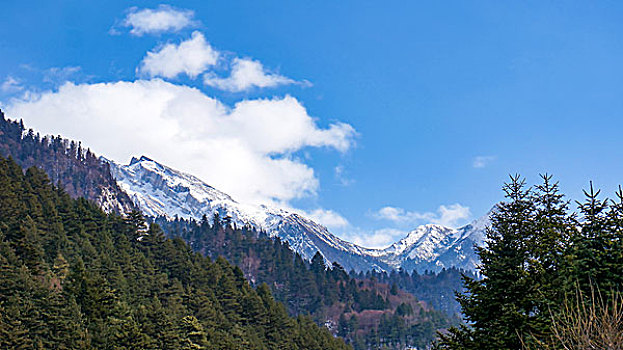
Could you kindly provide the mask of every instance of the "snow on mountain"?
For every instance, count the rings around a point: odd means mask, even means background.
[[[129,165],[120,165],[110,160],[111,172],[121,187],[132,199],[145,215],[156,217],[159,216],[189,218],[200,220],[204,214],[210,218],[217,211],[221,217],[230,216],[237,225],[249,224],[261,228],[266,228],[274,225],[286,212],[281,210],[260,206],[247,205],[236,202],[228,195],[206,184],[196,177],[170,168],[143,156],[139,159],[133,158]]]
[[[394,268],[403,268],[409,271],[414,269],[421,273],[426,270],[437,271],[443,268],[458,267],[469,270],[475,270],[479,260],[473,247],[484,245],[486,228],[490,225],[490,219],[491,211],[484,216],[463,227],[456,229],[434,224],[422,225],[412,231],[404,238],[389,247],[374,253],[377,258]]]
[[[365,255],[366,249],[340,239],[332,234],[323,226],[298,214],[267,206],[239,203],[226,194],[208,185],[196,177],[170,168],[144,156],[138,159],[134,157],[128,165],[121,165],[109,160],[112,175],[121,187],[132,199],[145,215],[154,217],[159,216],[201,219],[204,214],[211,219],[216,212],[223,218],[229,216],[232,222],[239,226],[249,225],[287,242],[292,249],[307,259],[311,259],[316,252],[320,251],[328,262],[338,261],[345,269],[366,270],[374,269],[381,270],[388,269],[385,264]]]
[[[121,188],[129,195],[137,206],[148,216],[159,216],[189,218],[200,220],[204,214],[210,219],[216,212],[221,217],[231,216],[231,221],[239,226],[250,225],[288,243],[291,248],[309,260],[317,251],[321,252],[327,261],[337,262],[347,270],[365,271],[373,269],[378,270],[389,270],[402,267],[409,271],[440,270],[441,268],[454,266],[467,269],[473,269],[479,261],[472,246],[484,244],[484,231],[489,221],[489,215],[459,229],[455,229],[433,224],[423,225],[411,232],[404,238],[387,248],[381,250],[364,248],[343,240],[330,233],[327,228],[299,214],[268,206],[239,203],[228,195],[205,183],[195,176],[175,170],[144,156],[138,159],[134,157],[127,166],[103,159],[110,164],[111,172]]]

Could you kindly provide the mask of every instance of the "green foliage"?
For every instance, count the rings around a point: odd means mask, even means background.
[[[542,184],[527,189],[525,183],[519,176],[511,177],[511,181],[503,187],[508,201],[499,204],[492,218],[492,226],[487,235],[487,246],[478,249],[481,260],[480,279],[464,277],[466,292],[457,296],[469,326],[452,329],[441,337],[438,349],[510,349],[535,348],[545,340],[553,339],[552,334],[555,330],[552,320],[558,319],[565,301],[577,295],[594,295],[594,288],[598,288],[608,299],[621,290],[623,279],[623,233],[621,224],[623,201],[623,192],[619,189],[616,201],[598,199],[599,191],[595,191],[591,185],[589,191],[585,191],[586,201],[577,204],[581,218],[569,212],[569,204],[559,192],[558,183],[553,183],[550,175],[542,175]],[[591,302],[586,298],[578,303]]]
[[[451,323],[459,322],[460,316],[460,306],[455,298],[456,291],[463,291],[462,276],[476,277],[472,273],[455,268],[443,269],[437,273],[427,271],[419,275],[415,270],[411,274],[402,269],[397,271],[393,270],[389,273],[385,272],[370,271],[357,273],[351,270],[351,277],[359,279],[374,279],[382,283],[388,284],[393,286],[396,285],[398,290],[402,290],[412,294],[418,299],[424,301],[437,310],[445,312],[448,316]]]
[[[248,227],[238,228],[222,223],[210,224],[205,221],[201,223],[179,219],[172,221],[160,218],[155,221],[164,228],[172,237],[178,236],[189,242],[193,249],[214,258],[223,257],[240,268],[243,275],[254,284],[265,283],[271,287],[276,299],[283,302],[291,315],[308,314],[316,316],[323,316],[324,309],[337,303],[348,304],[350,308],[358,311],[371,309],[383,310],[389,306],[387,299],[373,290],[360,288],[355,279],[350,277],[338,263],[329,268],[325,267],[325,261],[320,253],[316,253],[311,262],[307,262],[278,239],[271,239],[261,232],[257,232]],[[316,321],[323,322],[323,317],[316,317]]]
[[[131,213],[124,217],[104,213],[94,204],[83,199],[72,200],[62,189],[52,187],[42,171],[34,168],[25,172],[12,160],[0,158],[0,278],[0,348],[7,349],[285,349],[348,349],[343,342],[305,318],[291,319],[282,305],[275,301],[266,285],[253,289],[244,278],[243,272],[223,259],[212,260],[196,253],[180,239],[166,239],[158,225],[146,226],[139,213]]]
[[[240,273],[258,288],[259,295],[270,289],[277,300],[283,302],[291,316],[307,315],[319,325],[329,324],[333,334],[342,337],[356,349],[381,348],[401,349],[407,346],[424,346],[435,338],[437,330],[456,324],[459,320],[430,309],[424,310],[414,297],[400,290],[398,283],[408,281],[399,286],[410,285],[434,293],[433,288],[427,281],[436,281],[438,286],[454,278],[457,282],[449,285],[460,285],[460,271],[454,270],[454,275],[444,270],[442,279],[437,280],[435,274],[419,275],[415,273],[411,276],[401,272],[402,280],[395,279],[393,287],[379,282],[376,278],[388,279],[388,274],[371,272],[365,275],[349,274],[336,262],[327,268],[323,257],[318,251],[308,263],[277,238],[273,239],[248,227],[238,228],[215,215],[210,223],[206,217],[200,222],[178,219],[171,221],[158,217],[156,221],[170,237],[182,237],[195,250],[216,259],[223,257],[240,268]],[[258,312],[246,306],[241,307],[251,314]],[[241,306],[233,302],[228,308],[234,310]],[[452,298],[454,290],[448,290],[448,299]],[[366,322],[359,322],[360,315]]]

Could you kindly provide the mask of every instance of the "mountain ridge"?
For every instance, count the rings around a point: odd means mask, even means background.
[[[153,217],[164,216],[172,219],[176,217],[189,218],[199,221],[205,216],[210,219],[215,213],[240,227],[247,225],[266,232],[270,237],[278,237],[289,244],[291,248],[309,261],[318,250],[328,262],[337,262],[347,270],[364,271],[369,270],[386,271],[403,268],[420,272],[427,271],[437,271],[445,268],[456,267],[473,271],[479,261],[472,246],[484,244],[484,228],[488,223],[489,213],[484,217],[457,229],[434,224],[422,225],[411,231],[404,238],[384,249],[365,248],[341,239],[330,232],[327,228],[300,214],[264,205],[255,205],[240,203],[227,194],[207,184],[197,177],[171,168],[145,156],[138,158],[133,157],[129,164],[123,165],[107,159],[100,158],[110,165],[111,173],[119,185],[145,214]]]
[[[238,202],[229,195],[204,182],[196,176],[178,171],[160,163],[147,156],[133,157],[126,166],[102,157],[97,158],[87,149],[82,148],[81,143],[52,136],[41,137],[31,129],[27,130],[21,122],[8,120],[0,113],[0,155],[13,157],[23,167],[36,165],[44,169],[54,182],[60,184],[74,198],[82,196],[91,200],[107,212],[125,213],[137,207],[150,217],[164,216],[172,219],[176,217],[189,218],[199,221],[206,215],[209,220],[215,214],[241,227],[249,225],[289,244],[292,249],[309,261],[318,250],[328,263],[337,262],[347,270],[364,271],[370,270],[385,271],[404,269],[417,272],[438,271],[444,268],[455,267],[473,271],[479,262],[473,247],[484,243],[484,228],[488,222],[488,216],[457,229],[431,224],[419,226],[399,241],[384,249],[374,249],[362,247],[335,236],[326,227],[299,213],[263,205],[255,205]]]

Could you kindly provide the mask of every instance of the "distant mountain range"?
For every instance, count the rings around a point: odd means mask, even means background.
[[[329,262],[337,262],[346,269],[355,271],[403,269],[408,271],[415,270],[421,273],[426,270],[437,271],[443,268],[456,267],[473,271],[479,261],[473,246],[483,244],[485,232],[489,222],[490,213],[464,227],[456,229],[434,224],[423,225],[412,231],[404,238],[385,249],[373,249],[365,248],[343,240],[330,233],[327,228],[306,217],[280,209],[265,206],[240,203],[227,194],[205,183],[195,176],[178,171],[144,156],[139,158],[134,158],[126,166],[101,157],[102,161],[109,164],[112,175],[120,186],[146,215],[154,217],[163,216],[170,218],[178,217],[201,220],[204,215],[210,219],[217,213],[222,218],[228,218],[238,226],[248,225],[287,242],[291,248],[309,260],[318,250]]]

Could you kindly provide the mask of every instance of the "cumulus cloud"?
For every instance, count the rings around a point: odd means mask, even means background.
[[[387,206],[380,209],[374,216],[379,219],[383,219],[399,223],[409,223],[416,222],[424,220],[433,220],[435,216],[435,213],[427,212],[423,213],[406,211],[405,209],[391,206]]]
[[[424,212],[408,211],[402,208],[387,206],[382,208],[373,215],[378,219],[388,220],[398,224],[416,225],[422,223],[434,223],[451,227],[455,227],[463,221],[469,218],[471,214],[469,207],[463,206],[459,204],[454,204],[450,205],[441,205],[436,212]]]
[[[192,78],[194,78],[205,71],[210,67],[217,63],[219,56],[219,52],[210,46],[201,32],[196,31],[192,33],[191,38],[178,44],[169,43],[153,51],[148,52],[140,64],[138,71],[140,74],[151,77],[156,77],[173,78],[183,73]]]
[[[279,204],[293,199],[316,194],[318,181],[312,168],[292,154],[306,147],[327,147],[346,152],[352,145],[355,131],[349,124],[335,123],[326,128],[320,128],[299,101],[292,97],[241,101],[230,107],[194,88],[154,79],[91,84],[66,83],[57,90],[13,100],[6,107],[6,115],[13,118],[23,118],[27,125],[46,133],[57,134],[85,142],[96,152],[117,161],[126,162],[133,156],[146,155],[173,167],[196,175],[205,181],[242,201]]]
[[[154,9],[139,9],[135,7],[129,9],[126,17],[122,22],[122,26],[130,28],[130,34],[137,36],[141,36],[145,34],[156,34],[166,32],[177,32],[183,29],[194,25],[193,17],[195,12],[188,10],[176,9],[168,5],[161,5]]]
[[[468,219],[471,215],[469,207],[463,206],[459,204],[454,204],[449,206],[441,205],[438,210],[439,216],[432,222],[435,222],[445,226],[456,227],[459,222],[463,220]]]
[[[495,156],[478,156],[474,158],[472,165],[475,168],[483,168],[487,166],[490,163],[495,160]]]
[[[341,229],[349,226],[350,225],[347,219],[342,216],[338,213],[332,210],[321,209],[317,209],[310,212],[303,213],[303,215],[321,224],[330,229]]]
[[[281,75],[268,72],[259,61],[246,58],[235,58],[232,62],[230,76],[226,78],[221,78],[211,72],[204,75],[204,83],[209,86],[228,91],[237,92],[248,90],[255,87],[260,88],[277,87],[275,86],[293,84],[298,82]]]

